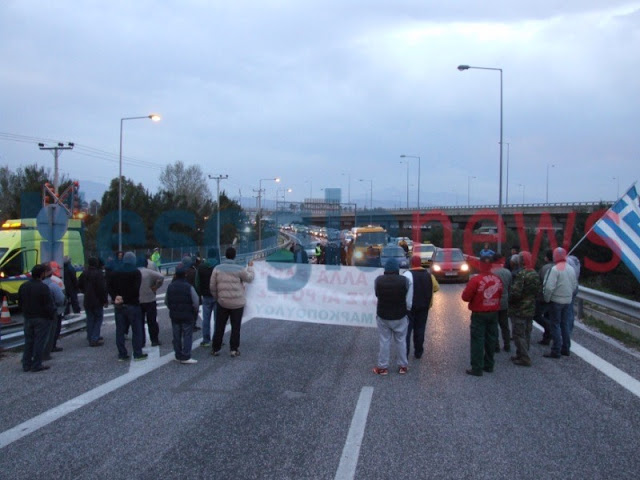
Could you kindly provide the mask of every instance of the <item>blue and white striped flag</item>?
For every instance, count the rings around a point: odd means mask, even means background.
[[[608,245],[613,251],[620,255],[624,262],[640,282],[640,209],[637,191],[635,185],[628,190],[626,194],[615,203],[595,225],[594,230]]]

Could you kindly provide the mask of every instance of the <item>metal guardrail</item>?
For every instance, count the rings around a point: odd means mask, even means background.
[[[577,298],[581,301],[578,305],[578,310],[581,316],[583,309],[582,302],[586,301],[605,308],[615,312],[620,313],[636,320],[640,321],[640,302],[637,302],[589,288],[580,286],[579,289]]]

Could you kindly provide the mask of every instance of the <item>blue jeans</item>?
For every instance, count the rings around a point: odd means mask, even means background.
[[[212,314],[215,323],[215,311],[216,301],[213,297],[209,296],[202,296],[202,341],[207,343],[211,343],[211,324]]]
[[[390,351],[392,338],[395,345],[398,367],[406,367],[408,363],[407,356],[406,340],[408,325],[408,319],[406,316],[398,320],[385,320],[376,316],[379,336],[379,344],[378,367],[383,368],[389,368]]]
[[[103,320],[103,315],[104,311],[102,306],[98,307],[90,308],[85,308],[87,328],[87,339],[90,343],[97,342],[100,337],[101,327]]]
[[[116,344],[118,351],[120,357],[126,357],[128,354],[125,344],[124,336],[129,327],[131,327],[132,333],[132,342],[133,354],[136,358],[142,356],[142,344],[144,339],[144,335],[142,321],[142,313],[139,305],[123,305],[115,308],[116,334]]]
[[[570,351],[571,341],[570,339],[571,331],[570,325],[571,317],[570,313],[572,308],[572,304],[561,304],[553,302],[550,305],[550,327],[553,344],[552,342],[551,352],[557,354]]]
[[[428,315],[429,307],[424,307],[426,308],[412,309],[408,314],[408,327],[406,339],[407,347],[407,355],[409,355],[411,342],[412,338],[414,345],[414,354],[417,359],[422,357],[424,350],[424,340]]]
[[[180,323],[172,321],[173,341],[173,345],[176,359],[180,361],[191,359],[193,324],[190,322],[182,322]]]

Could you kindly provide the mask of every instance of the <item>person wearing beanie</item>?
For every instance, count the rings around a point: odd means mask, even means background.
[[[374,373],[380,375],[387,375],[389,368],[392,339],[395,346],[399,374],[406,374],[408,370],[407,349],[407,330],[409,321],[407,315],[412,306],[413,294],[413,288],[406,277],[399,274],[399,262],[394,258],[390,258],[385,262],[384,273],[375,279],[374,287],[377,299],[376,318],[379,337],[379,349],[377,366],[372,369]]]
[[[432,275],[425,269],[421,265],[421,259],[419,255],[413,255],[410,260],[411,268],[402,274],[406,277],[413,292],[410,310],[408,312],[408,328],[406,337],[407,357],[410,352],[411,341],[413,338],[414,352],[415,359],[420,359],[424,351],[424,339],[429,308],[432,302],[432,298],[434,291],[434,287]]]
[[[482,376],[484,372],[494,372],[494,356],[498,333],[497,328],[497,313],[500,308],[500,301],[503,288],[503,284],[499,277],[491,272],[493,257],[486,255],[481,257],[478,266],[479,273],[470,279],[462,294],[462,300],[469,303],[468,307],[471,311],[470,339],[471,363],[471,369],[466,370],[467,375]]]
[[[575,270],[567,262],[567,252],[559,246],[553,252],[554,265],[546,276],[543,286],[544,301],[550,302],[550,327],[552,339],[551,352],[544,354],[544,357],[558,359],[561,355],[570,356],[571,337],[570,323],[573,293],[578,286]]]
[[[213,269],[209,284],[209,288],[212,296],[216,301],[216,308],[213,340],[211,355],[218,356],[221,348],[227,320],[231,323],[230,346],[230,357],[239,357],[240,333],[243,313],[246,302],[245,284],[252,282],[254,278],[253,261],[249,261],[246,269],[235,262],[236,252],[235,248],[229,246],[225,253],[225,259]]]
[[[100,335],[104,312],[104,308],[108,303],[105,275],[99,265],[98,259],[94,257],[89,257],[86,267],[78,280],[78,288],[84,295],[83,304],[86,316],[87,332],[87,340],[90,347],[98,347],[103,345],[104,341]]]
[[[142,315],[139,298],[142,275],[136,267],[136,255],[132,252],[127,252],[123,255],[121,268],[114,271],[111,276],[109,290],[114,302],[115,308],[116,332],[116,346],[118,350],[118,361],[126,361],[130,359],[125,343],[125,333],[131,326],[132,336],[132,344],[134,360],[144,360],[149,356],[142,351],[144,336],[142,321]]]
[[[199,309],[199,298],[194,287],[189,284],[186,279],[186,269],[184,265],[180,265],[176,270],[174,278],[168,287],[165,297],[165,303],[169,310],[169,314],[172,324],[174,353],[176,361],[182,364],[196,364],[198,361],[191,357],[193,325],[192,321],[194,313]]]
[[[531,360],[529,354],[532,324],[536,306],[536,300],[541,290],[541,279],[533,267],[531,252],[523,251],[519,255],[519,262],[522,266],[514,278],[509,297],[509,312],[512,324],[513,334],[513,339],[516,349],[516,355],[511,357],[514,364],[520,366],[531,366]]]
[[[184,272],[187,282],[198,291],[196,283],[196,275],[197,271],[194,265],[193,257],[189,255],[185,255],[182,259],[180,264],[178,268],[182,268]],[[197,332],[201,328],[197,326],[198,312],[195,312],[193,320],[193,330]],[[175,274],[173,278],[175,280]]]

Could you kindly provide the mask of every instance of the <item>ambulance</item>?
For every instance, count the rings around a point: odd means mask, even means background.
[[[43,239],[38,230],[35,218],[6,220],[0,227],[0,301],[6,296],[10,306],[17,306],[17,295],[20,285],[29,279],[31,269],[41,261],[41,243]],[[69,256],[73,265],[77,270],[85,264],[83,241],[83,227],[82,220],[70,219],[67,231],[61,239],[63,246],[63,256]]]

